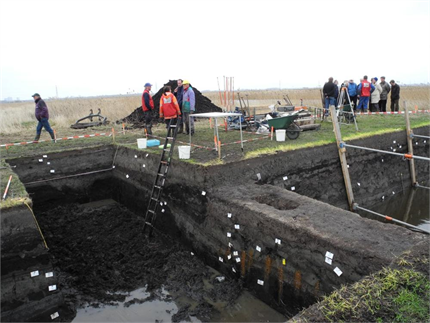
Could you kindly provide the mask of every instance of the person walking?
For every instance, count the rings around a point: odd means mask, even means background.
[[[373,77],[371,81],[375,89],[371,94],[371,102],[370,111],[373,112],[379,112],[379,107],[380,95],[382,92],[382,87],[377,83],[378,79],[377,77]]]
[[[339,98],[339,85],[337,80],[336,80],[332,83],[334,83],[336,87],[335,88],[335,95],[334,93],[335,100],[338,104],[339,105],[342,103],[338,102],[337,102]]]
[[[350,97],[351,102],[353,103],[353,107],[354,111],[356,111],[357,105],[357,85],[358,84],[354,83],[353,79],[351,79],[349,80],[348,89],[348,93]]]
[[[332,105],[336,105],[336,98],[335,94],[336,94],[337,87],[338,86],[333,83],[333,77],[330,77],[323,87],[324,102],[325,104],[324,109],[325,107],[325,116],[328,116],[329,107]]]
[[[171,92],[171,87],[166,85],[163,89],[163,93],[160,99],[159,115],[161,119],[164,118],[166,124],[166,128],[168,128],[169,124],[174,125],[180,120],[181,112],[178,103],[177,98]]]
[[[189,135],[189,134],[193,135],[195,131],[194,126],[194,119],[189,116],[195,112],[195,95],[194,91],[191,86],[189,81],[185,80],[183,82],[183,94],[182,109],[186,130],[186,134]]]
[[[177,86],[174,91],[174,95],[175,95],[179,106],[182,113],[182,109],[183,91],[183,81],[182,79],[178,79],[177,82]],[[179,121],[179,125],[178,123],[179,128],[177,133],[183,133],[183,121],[181,118],[177,121]]]
[[[360,94],[360,98],[359,103],[357,108],[358,112],[362,108],[363,112],[367,112],[367,108],[369,101],[370,96],[371,94],[375,89],[375,87],[371,83],[367,81],[368,78],[366,74],[358,87],[358,93]]]
[[[150,93],[152,85],[153,84],[147,83],[144,86],[144,91],[142,97],[142,107],[144,115],[145,123],[145,127],[148,135],[152,135],[152,112],[154,108],[154,105],[152,97]]]
[[[400,89],[399,85],[396,84],[394,80],[392,80],[390,81],[391,89],[391,105],[390,107],[392,112],[397,111],[399,111],[399,105],[400,93]]]
[[[49,133],[53,142],[56,142],[55,136],[54,132],[49,123],[49,113],[48,108],[44,100],[41,98],[39,93],[36,93],[32,95],[35,103],[35,116],[38,121],[38,123],[36,129],[36,135],[34,141],[34,142],[38,142],[40,138],[42,129],[43,127]]]
[[[388,95],[391,89],[389,84],[385,81],[385,77],[383,76],[381,76],[381,80],[380,85],[382,89],[382,91],[380,95],[379,107],[381,112],[386,112],[386,107]]]

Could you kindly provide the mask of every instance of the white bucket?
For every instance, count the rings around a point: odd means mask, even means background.
[[[282,129],[278,129],[280,130],[276,130],[276,141],[281,142],[281,141],[285,141],[286,137],[286,130]]]
[[[182,159],[190,159],[190,153],[191,147],[189,146],[178,146],[179,158]]]
[[[138,138],[137,141],[138,148],[141,149],[147,148],[147,139],[145,138]]]

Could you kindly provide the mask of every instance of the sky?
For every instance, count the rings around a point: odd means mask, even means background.
[[[56,96],[56,90],[59,97],[125,94],[130,91],[141,92],[146,81],[154,84],[155,91],[170,79],[187,79],[200,90],[218,90],[217,78],[222,81],[223,76],[234,77],[235,89],[297,88],[322,86],[330,76],[341,81],[353,78],[356,82],[364,75],[394,79],[401,84],[430,83],[430,0],[422,1],[348,0],[336,1],[286,0],[282,1],[202,0],[194,1],[138,0],[53,0],[0,0],[0,99],[12,98],[29,99],[35,91],[45,98]]]

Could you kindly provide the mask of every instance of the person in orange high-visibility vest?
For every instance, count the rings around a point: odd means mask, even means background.
[[[154,105],[152,97],[150,93],[152,85],[153,84],[147,83],[144,85],[145,89],[142,96],[142,107],[144,115],[145,121],[145,125],[147,132],[147,134],[152,135],[152,112],[154,108]]]
[[[173,125],[177,124],[178,116],[180,119],[181,113],[180,108],[178,104],[177,100],[175,96],[171,91],[171,87],[166,85],[163,89],[163,93],[160,99],[160,109],[159,107],[160,118],[164,118],[166,124],[166,128],[168,128],[169,124]]]

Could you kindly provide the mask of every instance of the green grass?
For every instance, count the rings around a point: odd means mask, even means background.
[[[7,196],[5,200],[1,199],[0,205],[0,209],[2,210],[18,205],[22,204],[23,202],[32,203],[24,186],[21,182],[16,174],[12,170],[8,164],[1,160],[0,163],[0,176],[1,190],[2,198],[8,182],[10,175],[12,175],[12,180],[8,192]]]
[[[428,322],[430,319],[429,307],[430,297],[430,285],[429,278],[421,273],[411,269],[400,269],[384,268],[384,269],[363,279],[359,282],[349,287],[344,286],[340,289],[325,297],[319,307],[326,320],[331,322],[348,321],[404,322]]]

